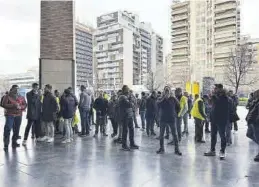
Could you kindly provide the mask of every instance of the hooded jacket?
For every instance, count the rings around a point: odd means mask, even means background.
[[[76,107],[78,104],[77,99],[76,101],[72,94],[67,94],[69,95],[65,95],[61,98],[60,105],[60,109],[61,109],[60,111],[61,115],[64,119],[68,119],[73,118],[74,115],[76,111]]]
[[[39,120],[40,119],[41,109],[41,101],[40,96],[36,93],[32,92],[34,91],[32,90],[26,94],[28,108],[27,109],[27,119],[35,120]]]
[[[47,122],[52,122],[57,119],[57,114],[59,110],[59,108],[56,100],[52,93],[48,92],[44,94],[44,96],[42,106],[42,113],[41,118],[42,116],[42,121]]]

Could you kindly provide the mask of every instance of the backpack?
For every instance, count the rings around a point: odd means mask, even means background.
[[[0,106],[0,107],[4,108],[3,103],[4,99],[6,95],[4,95],[1,97]]]

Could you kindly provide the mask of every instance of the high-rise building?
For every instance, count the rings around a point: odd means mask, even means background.
[[[88,86],[92,86],[93,84],[93,35],[94,29],[84,24],[78,22],[77,21],[75,30],[75,34],[76,40],[75,38],[76,46],[76,64],[77,68],[76,72],[77,82],[77,86],[84,85]]]
[[[223,81],[223,75],[222,73],[224,68],[227,64],[230,51],[239,44],[240,36],[240,17],[239,0],[206,0],[192,1],[184,0],[186,1],[174,0],[171,9],[171,14],[172,58],[171,63],[172,61],[173,74],[175,75],[172,80],[175,86],[183,86],[188,81],[195,81],[202,82],[202,78],[206,76],[213,77],[218,81]]]
[[[95,46],[94,49],[95,66],[96,72],[94,78],[99,88],[111,90],[112,89],[119,89],[122,85],[126,84],[130,86],[135,85],[145,85],[147,81],[147,77],[152,65],[152,45],[157,45],[160,51],[156,59],[163,58],[162,48],[163,40],[161,37],[157,37],[156,42],[152,43],[153,36],[156,35],[152,29],[150,24],[139,21],[138,15],[125,11],[117,11],[97,17],[97,29],[94,35]]]

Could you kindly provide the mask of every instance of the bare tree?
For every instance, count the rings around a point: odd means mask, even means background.
[[[243,86],[249,86],[255,84],[258,80],[259,79],[255,76],[253,77],[252,78],[250,73],[253,71],[254,56],[253,49],[250,44],[241,44],[243,45],[239,45],[236,49],[232,50],[230,54],[228,63],[225,69],[225,76],[226,84],[234,88],[235,89],[235,93],[237,93],[240,87]]]

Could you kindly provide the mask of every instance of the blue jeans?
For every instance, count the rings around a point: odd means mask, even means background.
[[[81,130],[82,134],[89,134],[89,122],[88,124],[89,120],[89,116],[88,118],[89,114],[89,109],[80,108],[79,111],[80,111],[81,125]]]
[[[146,112],[147,111],[140,111],[140,115],[141,119],[142,127],[144,129],[146,125],[145,122],[145,120],[146,116],[145,118]]]
[[[4,140],[4,145],[6,148],[9,144],[10,140],[10,133],[13,128],[13,130],[12,143],[16,143],[18,139],[19,135],[20,127],[22,120],[22,116],[5,116],[6,119],[5,124],[4,131],[4,135],[3,142]]]

